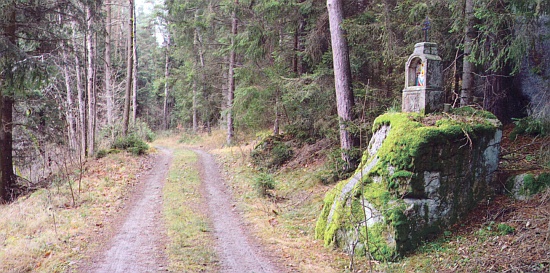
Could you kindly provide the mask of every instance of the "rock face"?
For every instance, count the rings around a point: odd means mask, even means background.
[[[530,50],[528,55],[523,62],[520,73],[517,78],[522,92],[529,100],[529,114],[534,114],[536,118],[541,118],[550,121],[550,92],[548,92],[550,85],[548,79],[550,76],[550,39],[544,38],[530,40],[529,45]],[[537,22],[535,22],[534,26],[540,37],[549,37],[550,33],[550,15],[542,15]],[[521,31],[529,31],[527,26],[522,26]]]
[[[368,252],[375,258],[381,260],[391,260],[415,248],[423,241],[435,235],[446,227],[450,226],[491,193],[490,184],[497,168],[502,134],[500,122],[490,113],[467,108],[455,110],[451,115],[438,115],[425,116],[414,113],[392,113],[383,115],[377,118],[373,127],[374,134],[363,156],[361,165],[352,177],[338,184],[326,194],[324,206],[316,226],[316,238],[324,240],[326,245],[340,247],[357,254],[364,254]]]
[[[510,177],[507,181],[506,185],[507,189],[513,197],[519,200],[528,200],[535,194],[542,191],[548,187],[550,187],[550,173],[547,172],[536,175],[531,173],[525,173]]]

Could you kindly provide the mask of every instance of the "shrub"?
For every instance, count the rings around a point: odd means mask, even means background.
[[[254,180],[254,187],[260,196],[268,196],[269,194],[268,190],[272,190],[275,189],[275,185],[276,183],[274,179],[270,174],[265,173],[261,173],[255,177]]]
[[[130,152],[135,155],[138,155],[145,154],[149,147],[146,143],[135,134],[132,133],[125,137],[118,137],[115,141],[112,146],[113,149],[117,149],[126,150]]]
[[[154,141],[155,137],[156,137],[154,132],[150,129],[147,123],[142,121],[138,119],[134,125],[129,130],[139,138],[145,140],[146,142],[150,142]]]
[[[505,235],[512,234],[515,230],[514,228],[506,224],[502,223],[499,223],[497,227],[498,233],[501,235]]]
[[[510,134],[510,139],[515,140],[518,135],[526,134],[535,136],[539,135],[542,136],[547,135],[550,131],[550,125],[546,123],[541,119],[537,119],[530,117],[519,119],[513,119],[513,123],[516,125]]]
[[[287,161],[292,158],[293,154],[291,147],[287,144],[281,141],[284,136],[270,136],[265,139],[259,144],[257,145],[251,153],[252,161],[253,164],[260,169],[265,169],[270,170],[275,169],[283,165]]]
[[[99,150],[96,154],[96,158],[98,159],[103,158],[109,154],[109,152],[107,150],[103,149]]]

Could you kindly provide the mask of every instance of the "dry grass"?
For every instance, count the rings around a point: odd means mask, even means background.
[[[172,148],[174,156],[163,191],[164,199],[164,205],[163,212],[169,240],[167,251],[169,258],[169,270],[173,272],[218,272],[218,264],[213,245],[215,241],[210,232],[210,224],[205,213],[207,209],[203,203],[204,199],[201,192],[201,184],[197,156],[194,152],[187,150],[173,138],[159,139],[153,144]]]
[[[65,272],[71,270],[80,259],[84,258],[83,253],[97,244],[97,236],[109,227],[108,220],[120,210],[125,196],[129,189],[136,181],[135,173],[139,173],[145,164],[144,158],[138,158],[121,153],[98,160],[90,161],[86,166],[86,171],[81,182],[81,193],[75,192],[76,201],[73,207],[68,181],[58,182],[48,188],[39,190],[26,196],[21,197],[15,202],[0,207],[0,272]],[[74,189],[78,192],[77,182],[72,181]]]
[[[260,139],[255,136],[241,137],[239,141],[243,144],[230,147],[225,146],[225,132],[218,131],[209,136],[204,136],[199,140],[187,144],[198,146],[209,149],[212,154],[216,155],[218,162],[222,163],[226,181],[229,185],[248,226],[249,230],[255,234],[270,253],[279,260],[281,265],[291,272],[343,272],[347,262],[347,256],[340,252],[323,247],[323,242],[314,239],[314,227],[322,205],[322,199],[330,187],[324,186],[318,181],[315,174],[318,170],[312,167],[304,168],[287,169],[273,175],[277,182],[276,189],[270,192],[272,196],[268,198],[261,197],[254,188],[253,183],[255,176],[259,173],[250,165],[249,154]]]

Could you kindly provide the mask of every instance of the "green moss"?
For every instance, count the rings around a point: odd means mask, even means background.
[[[376,223],[370,227],[361,226],[362,234],[368,234],[368,245],[362,245],[364,252],[369,251],[373,257],[379,260],[392,260],[417,246],[432,233],[440,232],[439,222],[420,229],[421,222],[428,222],[429,210],[427,206],[413,207],[419,217],[410,218],[406,216],[407,204],[402,200],[403,196],[410,194],[422,195],[424,190],[424,178],[422,174],[423,170],[436,171],[451,163],[442,159],[461,161],[471,150],[451,144],[470,139],[476,141],[483,138],[485,142],[493,137],[497,126],[484,118],[496,118],[492,114],[471,108],[460,110],[450,115],[431,116],[427,117],[418,113],[388,113],[378,117],[374,122],[373,133],[383,126],[390,126],[391,129],[377,152],[378,162],[368,173],[364,173],[361,180],[344,200],[340,200],[341,189],[348,181],[341,182],[326,195],[323,210],[316,226],[316,237],[324,240],[326,245],[340,244],[335,241],[336,232],[341,229],[347,232],[364,221],[364,212],[361,201],[362,197],[382,214],[384,222]],[[364,152],[359,171],[374,159]],[[452,147],[443,155],[436,147]],[[335,208],[331,222],[327,223],[331,208]],[[462,173],[461,164],[457,164],[457,173]],[[455,189],[447,189],[442,184],[440,188],[446,192]],[[372,181],[372,177],[378,177],[377,182]],[[419,162],[421,159],[428,162]]]
[[[395,247],[395,243],[391,237],[391,232],[385,224],[381,223],[377,223],[368,228],[362,227],[362,234],[366,234],[365,229],[368,233],[368,246],[363,253],[368,252],[372,255],[374,259],[381,261],[386,261],[393,260],[397,257],[397,253]]]
[[[463,116],[480,117],[486,119],[497,119],[497,117],[492,113],[487,111],[476,109],[472,107],[467,106],[465,107],[455,108],[451,109],[451,113],[454,114]]]
[[[550,173],[543,173],[535,177],[533,174],[529,174],[525,175],[524,179],[524,184],[520,192],[521,195],[527,195],[527,196],[535,194],[540,192],[550,186]]]
[[[337,198],[340,194],[342,189],[347,182],[346,181],[342,181],[339,183],[325,195],[323,208],[320,216],[317,221],[315,231],[315,235],[316,239],[323,239],[326,245],[330,245],[332,242],[334,233],[330,233],[327,226],[328,222],[328,217],[332,208],[333,204]],[[333,215],[332,220],[330,224],[334,226],[336,211]],[[340,203],[336,205],[336,210],[339,210],[343,209]]]

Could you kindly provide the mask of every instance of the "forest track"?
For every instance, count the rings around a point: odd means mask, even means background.
[[[239,215],[233,202],[231,193],[221,175],[218,167],[212,155],[204,151],[193,149],[199,158],[201,178],[205,197],[209,210],[208,215],[213,227],[214,237],[216,238],[217,252],[220,263],[220,271],[226,273],[237,273],[246,272],[267,273],[286,272],[276,266],[263,250],[261,246],[257,243],[245,226],[243,220]]]
[[[164,252],[165,247],[164,228],[162,214],[163,187],[172,159],[172,151],[165,148],[159,148],[160,153],[155,156],[151,170],[141,178],[141,182],[132,194],[126,210],[122,213],[127,213],[115,229],[115,233],[106,244],[106,246],[93,257],[90,265],[80,268],[80,272],[114,273],[119,272],[159,272],[167,270],[167,260]]]
[[[78,272],[112,273],[121,272],[165,272],[169,268],[165,250],[167,242],[165,236],[164,220],[162,215],[163,205],[163,186],[172,162],[173,150],[166,148],[158,148],[160,153],[154,156],[151,170],[142,177],[141,181],[132,193],[126,207],[114,222],[114,229],[110,235],[106,235],[96,252],[92,254],[90,260],[79,268]],[[219,265],[219,271],[225,273],[277,273],[286,271],[280,269],[264,251],[262,247],[250,234],[246,227],[242,218],[236,210],[231,193],[223,179],[220,173],[219,168],[212,155],[204,151],[191,149],[198,157],[198,167],[200,171],[202,194],[206,210],[215,240],[212,244],[215,248]]]

